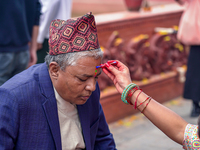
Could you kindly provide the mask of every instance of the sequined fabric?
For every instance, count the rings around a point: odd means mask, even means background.
[[[183,145],[183,149],[188,150],[200,150],[200,141],[198,135],[198,126],[196,125],[188,124],[186,127],[184,137]]]

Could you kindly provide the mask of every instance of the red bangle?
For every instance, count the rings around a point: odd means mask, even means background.
[[[136,98],[134,108],[137,109],[137,100],[142,91],[140,88],[140,91]]]
[[[128,94],[126,99],[129,104],[132,105],[133,105],[131,102],[131,98],[133,94],[136,90],[131,89]]]
[[[144,108],[141,112],[142,114],[150,102],[152,98],[150,98],[148,102]]]
[[[135,87],[131,89],[128,94],[126,98],[127,101],[130,105],[134,105],[131,103],[131,98],[132,96],[135,92],[136,91],[140,88],[137,87]]]
[[[138,105],[137,108],[141,106],[143,104],[152,97],[148,96],[145,100]]]

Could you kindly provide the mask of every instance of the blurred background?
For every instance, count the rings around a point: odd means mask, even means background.
[[[116,59],[121,61],[129,67],[133,82],[139,85],[145,92],[153,97],[161,103],[165,102],[182,95],[184,82],[188,52],[189,47],[181,42],[176,38],[180,19],[183,12],[184,8],[174,0],[83,0],[72,0],[72,17],[82,16],[88,12],[92,12],[95,17],[98,35],[98,38],[101,48],[104,52],[103,64],[108,60]],[[121,103],[120,96],[114,87],[112,83],[104,73],[102,73],[98,80],[101,91],[101,102],[107,121],[110,123],[131,115],[137,112],[127,105]],[[123,111],[117,111],[120,107]]]
[[[125,0],[73,0],[72,9],[72,17],[76,17],[91,11],[94,14],[108,13],[113,12],[126,11],[127,9]],[[164,7],[164,5],[168,4],[175,3],[174,0],[143,0],[142,5],[143,7],[147,1],[149,6],[159,6],[159,5]]]

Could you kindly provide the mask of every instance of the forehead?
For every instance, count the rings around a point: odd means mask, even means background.
[[[67,69],[74,72],[74,73],[79,74],[83,74],[81,73],[88,74],[93,74],[96,68],[96,66],[100,65],[101,63],[101,58],[96,59],[93,57],[84,57],[82,58],[78,60],[77,59],[76,65],[66,67],[68,68],[65,69]]]

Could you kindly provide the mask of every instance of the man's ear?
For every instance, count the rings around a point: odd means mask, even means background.
[[[59,69],[60,69],[59,65],[55,62],[51,62],[49,66],[49,73],[51,78],[57,80],[57,79],[59,75]]]

